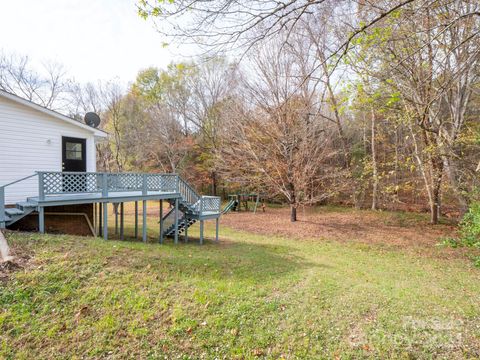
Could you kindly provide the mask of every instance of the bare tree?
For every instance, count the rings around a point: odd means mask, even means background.
[[[38,72],[27,56],[8,55],[4,53],[0,53],[0,89],[12,93],[50,109],[57,110],[66,110],[69,104],[69,100],[68,96],[70,88],[71,82],[67,77],[66,72],[63,66],[57,63],[51,62],[47,62],[42,65]]]
[[[188,83],[191,90],[190,113],[190,118],[198,132],[199,141],[197,142],[203,161],[203,169],[207,171],[210,178],[212,195],[216,195],[219,182],[217,160],[214,155],[219,150],[220,138],[219,130],[223,125],[222,123],[226,114],[225,109],[231,98],[235,96],[238,85],[238,67],[234,64],[230,64],[225,58],[217,57],[206,61],[200,61],[196,68],[195,74],[189,78]]]
[[[335,172],[327,166],[328,160],[334,158],[337,152],[331,148],[331,129],[312,114],[316,113],[314,103],[315,89],[305,84],[299,88],[300,78],[291,76],[299,71],[309,71],[308,58],[302,57],[301,48],[293,51],[282,46],[281,40],[268,43],[256,51],[252,69],[254,76],[244,80],[244,92],[243,103],[249,105],[237,105],[233,109],[225,130],[225,140],[220,149],[224,175],[228,178],[240,179],[250,184],[252,188],[263,189],[273,196],[281,196],[289,203],[291,210],[291,221],[297,221],[297,209],[300,204],[311,204],[325,199],[332,194],[322,186],[326,180],[334,177]]]
[[[457,137],[463,128],[465,111],[468,100],[469,89],[475,78],[473,70],[477,65],[479,57],[478,43],[469,41],[479,34],[479,19],[469,15],[477,12],[478,4],[474,7],[470,1],[457,1],[454,6],[449,1],[439,2],[435,8],[413,6],[404,9],[401,19],[401,25],[395,25],[391,22],[387,25],[392,33],[392,40],[378,48],[384,56],[383,63],[389,64],[384,75],[391,80],[387,83],[402,94],[406,118],[410,119],[409,127],[414,144],[414,154],[423,177],[430,205],[432,223],[438,223],[440,212],[442,184],[445,166],[455,158],[452,152]],[[456,36],[451,35],[452,27],[457,29],[452,33]]]
[[[73,83],[70,88],[71,103],[70,106],[70,112],[72,116],[77,117],[81,116],[82,113],[90,112],[94,112],[100,115],[103,110],[104,110],[102,101],[101,92],[102,83],[90,83],[83,84]]]
[[[150,135],[147,141],[143,143],[150,155],[153,156],[164,172],[178,172],[184,169],[186,159],[191,154],[192,148],[192,141],[190,137],[186,136],[183,131],[182,124],[177,118],[175,113],[167,104],[158,103],[146,110],[150,118],[148,134]]]
[[[480,30],[480,19],[473,17],[465,17],[462,21],[451,23],[439,37],[439,42],[444,49],[440,68],[444,79],[444,91],[440,100],[442,104],[441,109],[443,125],[440,129],[440,135],[443,139],[445,150],[443,151],[444,165],[447,177],[457,199],[462,214],[467,211],[469,202],[468,191],[461,169],[462,155],[461,139],[458,139],[466,125],[466,115],[474,88],[478,82],[479,76],[478,68],[480,59],[480,46],[478,41],[468,41],[472,38],[476,37]],[[480,2],[459,1],[452,4],[444,5],[441,9],[447,9],[457,17],[463,14],[480,11]]]
[[[120,84],[114,80],[101,85],[99,90],[104,110],[104,115],[106,126],[106,130],[110,132],[112,136],[109,137],[110,147],[114,162],[115,170],[119,172],[124,170],[129,150],[123,141],[123,137],[125,133],[125,127],[128,127],[128,119],[125,118],[123,111],[123,102],[124,92]]]

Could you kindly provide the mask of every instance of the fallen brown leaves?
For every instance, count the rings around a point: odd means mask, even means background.
[[[249,212],[229,213],[221,218],[221,223],[231,228],[258,234],[283,236],[295,239],[324,240],[333,240],[343,242],[351,242],[420,250],[430,250],[439,254],[438,243],[442,237],[455,235],[456,227],[448,225],[430,225],[427,221],[408,218],[405,214],[397,213],[376,212],[348,209],[335,211],[318,209],[299,209],[298,214],[299,221],[292,224],[289,220],[289,209],[284,207],[279,209],[267,209],[266,213],[260,212],[255,213]],[[452,256],[459,253],[458,250],[443,248],[441,250],[442,256]]]

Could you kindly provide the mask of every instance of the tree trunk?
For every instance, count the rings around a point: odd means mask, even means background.
[[[372,174],[373,182],[372,197],[372,201],[371,210],[377,210],[378,192],[378,182],[379,184],[378,176],[377,161],[377,157],[375,143],[376,119],[375,114],[373,108],[371,111],[371,143],[372,165]]]
[[[338,110],[338,104],[333,90],[330,83],[330,79],[328,76],[327,83],[327,88],[329,92],[329,96],[334,110],[335,122],[341,143],[343,152],[344,162],[344,167],[350,171],[350,155],[348,143],[341,121],[340,114]]]
[[[217,196],[217,178],[216,173],[214,170],[211,174],[212,182],[212,194],[213,196]]]
[[[290,205],[291,211],[290,218],[291,222],[296,222],[297,220],[297,208],[296,204],[292,204]]]
[[[443,174],[443,162],[440,158],[436,157],[432,161],[432,197],[430,206],[431,208],[431,223],[435,225],[438,224],[440,216],[441,191],[441,187]]]
[[[435,224],[434,225],[438,224],[439,220],[439,210],[440,198],[440,194],[439,190],[435,189],[434,190],[432,195],[431,212],[431,224]]]
[[[287,185],[288,192],[288,196],[287,197],[289,201],[291,211],[290,215],[290,219],[292,223],[297,221],[297,202],[295,190],[295,186],[293,182],[289,182]]]

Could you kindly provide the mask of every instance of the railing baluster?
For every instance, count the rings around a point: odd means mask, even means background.
[[[147,193],[147,176],[148,175],[144,174],[142,176],[142,195],[146,195]]]
[[[38,187],[39,193],[39,200],[41,201],[45,200],[45,196],[44,177],[44,172],[38,172],[38,183],[39,189]]]

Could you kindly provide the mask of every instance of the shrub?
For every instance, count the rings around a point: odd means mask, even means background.
[[[475,247],[480,249],[480,202],[476,202],[471,204],[469,211],[465,215],[459,225],[459,231],[460,235],[459,238],[444,238],[440,243],[440,245],[447,246],[454,248],[461,247]],[[477,255],[472,257],[475,266],[480,268],[480,256]]]
[[[450,237],[445,237],[447,238],[442,238],[439,244],[436,245],[444,246],[448,247],[455,248],[462,246],[462,244],[460,244],[459,239]]]
[[[480,268],[480,256],[478,256],[473,259],[474,263],[474,265],[478,268]]]
[[[460,224],[460,242],[465,246],[474,246],[480,248],[480,202],[474,202],[470,207],[469,211],[465,215]]]

